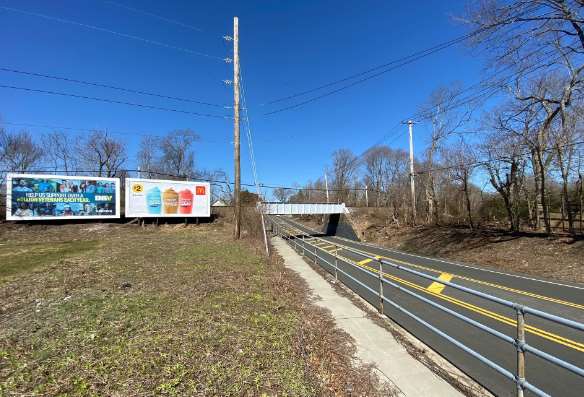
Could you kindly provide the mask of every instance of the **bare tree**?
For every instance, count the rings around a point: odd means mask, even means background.
[[[54,131],[43,136],[42,140],[48,160],[52,165],[55,171],[63,171],[67,175],[72,171],[76,171],[78,160],[75,155],[75,150],[74,142],[66,133],[58,131]]]
[[[160,161],[160,168],[167,173],[183,178],[191,178],[196,176],[195,166],[194,151],[193,146],[195,142],[199,140],[199,137],[194,131],[188,130],[177,130],[170,133],[160,140],[160,150],[161,154]]]
[[[23,131],[16,133],[10,133],[4,130],[0,130],[0,159],[2,163],[8,170],[16,172],[27,172],[33,167],[39,165],[44,155],[42,147],[35,142],[31,134],[27,131]]]
[[[471,190],[472,184],[470,180],[474,169],[475,169],[476,156],[471,146],[469,145],[461,138],[460,141],[448,148],[443,149],[443,153],[442,157],[445,159],[445,163],[448,167],[450,178],[455,182],[459,184],[464,196],[468,225],[473,230],[475,225],[474,225],[472,213]]]
[[[290,189],[280,187],[273,190],[273,194],[274,196],[279,202],[286,203],[287,201],[293,193]]]
[[[218,200],[222,200],[227,203],[232,203],[233,197],[232,187],[226,172],[220,169],[210,171],[201,171],[197,173],[197,178],[200,179],[210,181],[212,187],[211,192],[213,201]]]
[[[370,187],[377,206],[388,205],[390,200],[390,192],[397,182],[400,177],[405,173],[407,165],[407,154],[401,150],[395,150],[385,146],[375,146],[366,151],[363,162],[365,167],[364,183]]]
[[[576,155],[576,149],[575,145],[577,141],[582,135],[582,131],[579,121],[582,115],[580,107],[577,111],[569,113],[562,113],[561,122],[556,128],[552,130],[554,146],[554,150],[556,155],[556,163],[559,170],[562,181],[562,201],[563,217],[568,220],[568,231],[574,234],[574,216],[572,203],[570,201],[569,189],[570,183],[570,175]]]
[[[427,204],[427,223],[439,224],[438,202],[435,182],[435,176],[432,170],[436,161],[436,157],[445,141],[470,119],[471,111],[469,107],[462,107],[455,106],[457,100],[461,93],[461,86],[458,84],[448,87],[440,87],[432,93],[428,102],[422,109],[422,114],[431,120],[432,126],[432,130],[428,147],[426,153],[427,180],[425,184],[425,192]]]
[[[333,153],[333,171],[334,177],[333,184],[337,199],[340,202],[347,200],[349,190],[352,184],[355,173],[358,167],[358,159],[349,149],[339,149]]]
[[[123,143],[113,138],[105,131],[94,131],[86,139],[79,142],[78,147],[78,151],[80,154],[80,161],[88,171],[96,172],[99,176],[112,177],[116,176],[127,159],[125,147]]]
[[[495,132],[489,136],[481,146],[481,150],[485,159],[482,164],[488,173],[490,182],[493,187],[499,194],[503,200],[508,219],[510,231],[519,231],[519,207],[520,195],[524,178],[525,161],[521,150],[522,146],[518,139],[513,140],[509,139],[504,142],[501,139],[500,135]]]
[[[510,78],[508,73],[499,73],[498,84],[510,87],[522,111],[534,116],[537,121],[529,129],[535,131],[528,143],[531,151],[537,193],[536,198],[542,206],[546,233],[552,233],[546,201],[546,190],[547,168],[552,160],[552,156],[544,155],[553,144],[550,139],[550,134],[558,117],[564,125],[567,113],[584,86],[584,62],[582,56],[584,52],[584,33],[582,25],[584,20],[581,16],[582,2],[578,0],[543,0],[535,2],[523,0],[507,1],[490,0],[476,2],[468,14],[468,21],[478,28],[472,39],[475,46],[488,50],[491,57],[491,68],[498,72],[511,70],[514,83],[509,83]]]
[[[159,167],[160,138],[155,136],[146,135],[141,138],[139,150],[137,154],[137,160],[140,171],[141,177],[150,178],[155,177]]]

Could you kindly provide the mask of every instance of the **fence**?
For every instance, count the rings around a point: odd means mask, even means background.
[[[584,331],[584,324],[548,313],[459,285],[395,263],[377,256],[372,256],[359,250],[308,234],[284,221],[269,217],[273,232],[288,241],[294,249],[305,255],[321,266],[325,264],[338,281],[341,274],[363,289],[376,297],[379,311],[384,314],[384,304],[387,304],[446,340],[515,384],[518,396],[523,396],[525,389],[538,396],[549,396],[549,394],[527,381],[525,369],[525,353],[529,353],[562,369],[584,378],[584,369],[541,350],[527,343],[525,337],[525,313],[579,331]],[[516,316],[516,338],[511,337],[489,326],[424,297],[389,280],[383,270],[383,265],[429,280],[442,284],[508,308],[514,311]],[[515,374],[476,351],[386,296],[385,289],[386,285],[394,288],[413,298],[460,320],[469,325],[515,347],[517,367]],[[369,263],[376,263],[377,267],[364,267],[340,257],[337,252],[341,249],[350,251],[358,256],[369,260]],[[350,274],[339,266],[340,262],[348,265],[354,270],[378,280],[377,288],[373,288]],[[328,260],[318,253],[332,254],[326,251],[318,244],[324,244],[328,247],[333,247],[333,261]]]

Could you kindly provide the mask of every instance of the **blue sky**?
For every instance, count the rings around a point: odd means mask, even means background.
[[[221,37],[232,33],[232,16],[240,17],[240,54],[260,181],[267,184],[291,185],[317,179],[330,162],[330,154],[338,148],[348,148],[359,154],[369,146],[383,139],[393,147],[407,148],[406,126],[395,126],[416,111],[436,87],[458,81],[465,85],[479,81],[483,73],[482,60],[462,45],[455,46],[372,80],[299,108],[269,116],[263,114],[295,101],[264,105],[271,100],[330,82],[468,33],[467,27],[454,21],[452,17],[463,14],[466,2],[433,0],[420,2],[384,1],[193,1],[116,0],[120,4],[157,14],[197,28],[184,27],[129,10],[104,0],[53,1],[31,0],[0,0],[0,5],[62,18],[214,56],[207,57],[143,42],[96,30],[0,9],[0,24],[4,38],[0,43],[0,67],[61,76],[220,104],[232,105],[232,89],[221,81],[232,78],[232,66],[216,58],[231,56],[231,45]],[[202,138],[196,148],[197,167],[207,169],[223,169],[232,175],[232,122],[218,119],[0,88],[0,119],[9,130],[25,128],[36,134],[49,130],[41,127],[19,127],[8,123],[26,123],[110,130],[129,145],[130,166],[135,165],[135,153],[141,134],[162,134],[178,128],[193,128]],[[115,91],[107,89],[0,72],[0,84],[84,95],[203,113],[228,114],[229,110]],[[415,130],[415,151],[420,152],[427,141],[428,125],[418,124]],[[252,182],[246,141],[242,140],[242,180]]]

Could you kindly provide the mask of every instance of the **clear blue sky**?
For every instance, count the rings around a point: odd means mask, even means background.
[[[453,21],[452,17],[463,13],[466,1],[192,1],[116,0],[121,4],[157,14],[199,28],[194,30],[131,11],[102,0],[55,1],[33,0],[0,0],[0,5],[71,20],[219,57],[231,56],[231,45],[222,41],[223,34],[232,34],[232,16],[240,17],[240,55],[254,138],[259,178],[264,183],[288,185],[318,178],[330,161],[330,154],[337,148],[350,148],[357,154],[384,137],[394,147],[407,148],[405,126],[390,129],[417,110],[435,87],[456,81],[471,85],[481,79],[482,63],[463,46],[455,46],[385,75],[297,109],[269,116],[263,114],[278,107],[261,105],[276,98],[314,87],[398,58],[467,33],[466,27]],[[3,39],[0,43],[0,66],[91,81],[228,105],[232,105],[232,90],[221,81],[232,78],[232,66],[217,59],[195,55],[81,27],[0,9]],[[196,150],[198,168],[223,169],[232,174],[232,121],[97,102],[0,88],[0,116],[3,121],[103,129],[140,134],[162,134],[174,129],[191,128],[203,137]],[[230,112],[220,109],[92,87],[0,72],[0,84],[66,92],[205,113]],[[246,143],[242,140],[243,182],[252,181]],[[426,141],[428,125],[416,125],[415,147],[421,150]],[[132,167],[139,136],[127,134],[118,136],[128,143]],[[27,128],[37,135],[48,129]],[[7,129],[19,129],[6,123]]]

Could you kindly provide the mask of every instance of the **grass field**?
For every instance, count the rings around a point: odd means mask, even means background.
[[[81,224],[77,225],[29,226],[0,225],[0,395],[141,395],[342,395],[350,388],[357,394],[378,394],[381,388],[371,370],[352,364],[354,348],[329,317],[309,304],[302,284],[276,261],[269,263],[250,242],[232,242],[228,225],[214,224],[186,227],[179,225],[145,228],[108,224]]]

